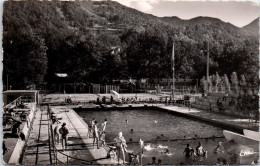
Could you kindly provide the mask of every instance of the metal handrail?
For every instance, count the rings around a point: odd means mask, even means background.
[[[19,96],[19,97],[15,99],[15,100],[3,107],[4,110],[12,106],[12,105],[16,105],[17,101],[18,103],[25,102],[30,103],[34,101],[32,97],[30,96]]]
[[[15,105],[17,101],[21,99],[22,96],[19,97],[10,103],[3,107],[3,109],[9,108],[10,106]]]

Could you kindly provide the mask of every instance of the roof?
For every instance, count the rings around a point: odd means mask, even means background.
[[[56,76],[61,77],[67,77],[68,76],[67,73],[55,73]]]
[[[9,93],[36,93],[39,91],[35,90],[9,90],[1,92],[4,94]]]

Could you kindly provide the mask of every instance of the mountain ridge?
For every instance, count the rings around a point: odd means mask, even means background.
[[[34,67],[26,68],[26,73],[24,67],[18,60],[27,61],[31,62],[28,53],[39,56],[44,56],[46,74],[36,76],[42,79],[36,83],[42,82],[44,80],[51,82],[56,79],[53,73],[64,72],[71,76],[72,80],[98,83],[103,82],[108,82],[112,79],[130,78],[150,78],[155,82],[161,78],[166,78],[171,77],[171,66],[170,62],[172,51],[172,44],[175,43],[176,61],[176,78],[183,78],[201,79],[205,72],[205,61],[204,55],[201,51],[207,49],[207,43],[210,43],[210,62],[211,60],[210,74],[214,74],[217,72],[221,75],[225,74],[229,75],[235,70],[239,75],[244,74],[248,76],[248,80],[255,80],[257,64],[258,39],[256,35],[245,28],[239,28],[229,23],[225,23],[219,19],[208,17],[199,17],[184,21],[177,17],[162,18],[147,14],[112,1],[5,1],[3,13],[3,36],[4,62],[4,75],[6,79],[6,74],[16,76],[9,81],[20,83],[17,79],[26,82],[35,82],[34,77],[28,73],[38,74],[34,71]],[[111,48],[120,48],[120,54],[116,56],[110,56]],[[20,72],[14,71],[13,66],[15,66]],[[28,47],[36,43],[37,45],[33,47]],[[42,63],[39,59],[33,59]],[[10,41],[16,41],[11,44]],[[33,71],[27,71],[28,68]]]
[[[259,34],[259,17],[257,18],[248,24],[242,27],[242,28],[252,32],[256,34]]]

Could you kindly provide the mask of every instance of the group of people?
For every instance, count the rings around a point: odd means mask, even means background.
[[[97,97],[96,104],[106,104],[106,100],[108,98],[105,96],[104,95],[101,99],[101,101],[100,101],[100,97]],[[110,100],[110,104],[113,104],[114,100],[113,96],[111,94]]]
[[[68,96],[68,98],[65,98],[65,103],[72,103],[72,97],[70,93]]]
[[[185,160],[186,158],[187,162],[191,161],[193,162],[197,160],[197,158],[200,158],[207,157],[207,151],[205,151],[201,143],[202,142],[199,142],[197,148],[196,146],[195,150],[189,146],[191,145],[189,144],[187,144],[187,146],[184,150]],[[190,162],[189,164],[191,164]]]
[[[98,150],[100,148],[99,144],[100,145],[99,141],[101,141],[101,146],[107,146],[113,150],[113,146],[108,146],[105,139],[105,136],[107,124],[107,119],[105,119],[103,123],[102,122],[101,127],[98,127],[99,124],[95,118],[93,118],[90,122],[88,136],[93,138],[93,148],[97,147]],[[122,156],[123,164],[126,163],[125,156],[126,153],[129,153],[129,156],[132,156],[131,162],[134,163],[139,163],[139,156],[138,156],[131,151],[127,149],[127,146],[125,138],[123,137],[123,133],[121,132],[120,131],[114,140],[115,142],[111,143],[116,145],[115,149],[116,151],[118,161],[118,165],[120,163],[120,159]],[[141,139],[140,142],[142,142]],[[109,154],[108,155],[109,157]]]
[[[107,146],[105,139],[105,132],[107,124],[107,120],[106,118],[102,124],[101,123],[101,128],[99,129],[97,120],[94,117],[90,122],[88,136],[89,138],[93,138],[93,148],[97,147],[97,149],[100,149],[100,146],[99,141],[101,141],[101,146]],[[53,131],[54,135],[54,141],[59,145],[61,140],[62,148],[63,150],[67,148],[67,139],[69,132],[68,128],[66,127],[66,123],[64,122],[60,127],[58,124],[54,127]],[[123,163],[125,163],[125,153],[127,152],[131,152],[126,149],[127,147],[125,138],[123,136],[122,132],[119,132],[116,138],[114,139],[116,144],[117,155],[118,159],[118,164],[120,160],[121,155],[123,159]]]
[[[96,119],[94,117],[90,122],[88,133],[88,136],[93,138],[93,147],[94,149],[96,144],[98,150],[99,148],[99,140],[101,141],[101,145],[104,146],[106,146],[105,136],[105,132],[107,123],[107,119],[106,118],[102,124],[101,123],[101,128],[99,131],[98,124],[98,123]]]
[[[118,164],[120,164],[120,156],[122,155],[123,160],[123,164],[127,163],[126,162],[125,158],[125,154],[128,153],[129,155],[129,164],[138,165],[142,164],[140,160],[141,160],[142,156],[144,147],[144,142],[140,137],[139,142],[139,144],[140,152],[135,153],[133,150],[131,150],[127,149],[127,146],[125,138],[123,137],[123,133],[121,132],[119,132],[117,136],[114,140],[116,141],[116,147],[118,159]],[[139,158],[139,154],[140,156],[141,158]]]
[[[4,133],[4,137],[17,137],[24,141],[25,140],[25,136],[23,132],[21,131],[20,127],[22,123],[22,121],[26,121],[29,128],[29,122],[27,117],[29,112],[29,111],[27,112],[23,111],[19,112],[19,113],[14,111],[15,108],[19,109],[23,108],[21,109],[29,108],[22,103],[18,104],[20,103],[16,102],[16,106],[12,108],[6,108],[8,109],[4,110],[3,119],[3,123],[4,131],[8,131],[11,130],[11,133]]]
[[[57,125],[55,127],[53,130],[54,130],[54,139],[57,144],[60,144],[60,140],[61,140],[62,148],[63,150],[67,148],[67,139],[69,132],[68,127],[67,129],[66,124],[64,121],[61,126]]]
[[[148,163],[148,165],[161,165],[162,160],[160,159],[159,158],[157,163],[156,161],[156,157],[152,157],[152,163]]]

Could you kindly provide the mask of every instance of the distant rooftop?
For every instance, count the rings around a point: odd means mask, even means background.
[[[55,73],[56,76],[61,77],[67,77],[68,76],[67,73]]]
[[[7,93],[26,93],[27,92],[31,93],[35,93],[38,91],[36,90],[9,90],[1,92],[4,94]]]

